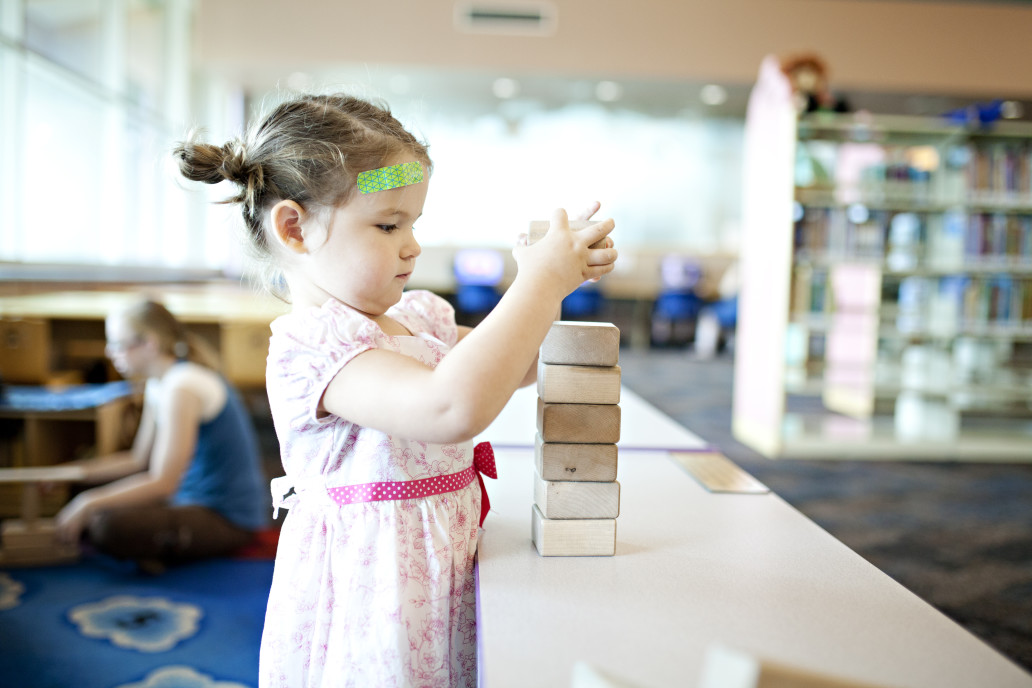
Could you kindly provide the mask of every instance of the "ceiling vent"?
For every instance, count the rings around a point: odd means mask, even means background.
[[[551,36],[556,32],[558,11],[554,4],[545,2],[512,3],[500,4],[489,2],[460,2],[455,4],[455,26],[460,32],[525,36]]]

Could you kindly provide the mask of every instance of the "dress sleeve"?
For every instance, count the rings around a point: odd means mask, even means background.
[[[422,326],[422,330],[434,336],[450,348],[456,344],[458,339],[458,331],[453,306],[443,298],[429,291],[423,290],[412,290],[405,293],[401,307],[420,319]]]
[[[318,308],[300,313],[281,317],[274,322],[267,368],[267,383],[271,405],[283,407],[294,422],[309,423],[326,423],[333,416],[319,416],[318,411],[319,401],[330,382],[343,366],[360,354],[378,346],[383,334],[379,327],[368,318],[340,303],[331,301]]]

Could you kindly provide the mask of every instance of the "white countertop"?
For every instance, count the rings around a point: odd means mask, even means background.
[[[481,536],[478,571],[482,684],[489,688],[569,686],[574,663],[583,661],[636,687],[697,686],[707,648],[718,642],[809,671],[880,685],[936,688],[1032,686],[1031,676],[860,557],[774,494],[709,494],[663,452],[623,450],[620,455],[621,504],[615,557],[539,557],[530,540],[533,463],[532,449],[497,450],[499,480],[488,480],[492,508]]]

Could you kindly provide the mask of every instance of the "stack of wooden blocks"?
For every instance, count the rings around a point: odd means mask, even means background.
[[[47,466],[32,468],[0,468],[0,484],[17,485],[23,489],[20,519],[8,519],[0,523],[0,567],[52,565],[74,561],[79,557],[79,548],[74,545],[64,544],[57,540],[54,519],[39,518],[40,498],[40,483],[78,482],[86,478],[83,469],[77,466]]]
[[[620,434],[620,406],[619,329],[609,323],[556,321],[542,344],[539,357],[535,492],[535,503],[532,509],[532,539],[541,556],[611,556],[615,554],[616,520],[619,514],[620,486],[617,480],[617,444]]]

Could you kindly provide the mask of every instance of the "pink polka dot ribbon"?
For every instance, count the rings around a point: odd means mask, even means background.
[[[482,496],[482,503],[480,525],[484,522],[490,505],[483,475],[496,479],[497,473],[493,449],[489,442],[482,442],[474,447],[473,465],[457,473],[410,481],[384,482],[367,483],[328,488],[329,497],[339,505],[376,501],[414,499],[457,491],[469,485],[475,477],[479,480]]]
[[[473,467],[476,469],[482,496],[480,526],[483,526],[484,521],[490,508],[490,502],[483,476],[486,475],[493,479],[497,479],[497,472],[495,458],[492,447],[489,442],[482,442],[474,447],[474,458]]]

